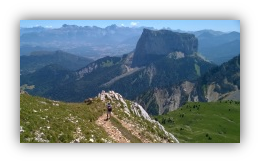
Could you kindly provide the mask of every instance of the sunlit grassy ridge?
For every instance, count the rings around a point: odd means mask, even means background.
[[[193,103],[195,102],[189,103],[176,110],[160,116],[155,116],[161,124],[165,127],[167,131],[172,132],[181,143],[240,143],[240,102],[232,101],[218,101],[220,102],[201,103],[203,102]]]
[[[49,100],[44,98],[36,97],[24,94],[21,94],[20,97],[20,142],[26,143],[27,142],[40,142],[61,143],[80,142],[84,143],[91,142],[112,142],[105,131],[100,127],[95,124],[95,120],[104,113],[104,106],[98,100],[94,100],[92,104],[88,105],[84,103],[66,103]]]

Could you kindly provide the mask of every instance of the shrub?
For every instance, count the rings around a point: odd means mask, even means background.
[[[166,119],[164,117],[162,120],[162,124],[166,124]]]
[[[173,123],[173,122],[172,118],[168,118],[167,122],[169,123]]]

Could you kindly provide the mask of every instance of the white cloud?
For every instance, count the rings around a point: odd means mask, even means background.
[[[122,24],[120,25],[123,27],[126,25]]]
[[[52,26],[45,26],[45,28],[52,28]]]
[[[140,22],[131,22],[130,25],[133,26],[138,26],[136,25]]]

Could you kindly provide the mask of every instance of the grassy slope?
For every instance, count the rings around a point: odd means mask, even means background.
[[[29,142],[55,142],[68,143],[74,140],[78,139],[82,142],[113,142],[108,137],[107,133],[100,127],[95,124],[96,119],[104,113],[104,108],[103,103],[99,102],[96,99],[91,105],[87,105],[84,103],[70,103],[56,102],[43,98],[31,96],[25,94],[21,94],[20,99],[20,125],[25,132],[20,132],[20,142],[24,143]],[[60,106],[55,106],[58,104]]]
[[[188,103],[180,108],[176,110],[160,116],[156,116],[160,123],[163,124],[167,131],[172,132],[181,143],[240,143],[240,102],[229,101],[225,102],[221,102],[201,103]]]
[[[62,143],[78,142],[83,143],[90,143],[88,142],[101,143],[114,142],[108,135],[103,128],[98,126],[95,122],[102,114],[106,113],[106,109],[105,105],[108,101],[104,103],[99,99],[95,98],[92,103],[88,105],[84,103],[67,103],[59,101],[55,101],[40,97],[32,96],[25,94],[20,94],[20,143],[35,143],[39,142]],[[124,112],[123,105],[120,101],[119,103],[112,103],[113,107],[113,114],[117,116],[119,119],[135,126],[135,131],[140,133],[142,139],[147,139],[151,142],[162,142],[164,138],[168,140],[166,136],[153,124],[146,120],[131,113],[130,117]],[[113,125],[117,127],[122,133],[126,137],[133,143],[139,143],[142,141],[128,130],[121,125],[119,121],[112,117],[111,121]],[[126,100],[128,107],[130,107],[130,101]]]

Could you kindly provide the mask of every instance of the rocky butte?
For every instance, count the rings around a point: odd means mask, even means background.
[[[198,39],[193,34],[181,33],[174,32],[167,30],[160,30],[156,31],[147,29],[144,29],[142,34],[136,46],[135,53],[133,58],[132,67],[139,67],[144,66],[154,61],[159,59],[164,56],[177,52],[182,54],[185,56],[194,54],[198,49]]]

